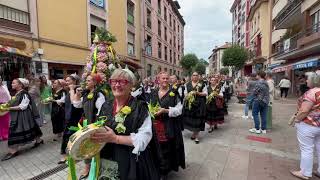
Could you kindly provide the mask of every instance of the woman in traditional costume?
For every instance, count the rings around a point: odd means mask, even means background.
[[[67,155],[66,150],[69,139],[69,137],[76,131],[69,130],[70,127],[74,126],[78,126],[79,121],[81,118],[83,113],[83,109],[79,108],[77,108],[73,105],[71,101],[70,94],[75,94],[75,88],[80,85],[79,84],[79,80],[80,78],[76,74],[72,74],[66,78],[66,86],[68,90],[67,92],[66,90],[65,105],[65,122],[63,135],[61,147],[61,151],[62,159],[57,164],[61,164],[66,162]]]
[[[4,141],[8,139],[9,124],[10,120],[10,113],[6,112],[8,113],[3,112],[0,116],[0,141]],[[0,75],[0,105],[3,104],[5,104],[9,102],[11,98],[11,96],[8,90],[7,86],[2,83],[2,78]]]
[[[48,81],[46,77],[47,76],[41,75],[40,78],[41,83],[40,86],[40,92],[41,102],[39,108],[41,118],[42,120],[45,125],[50,118],[51,112],[51,103],[49,100],[52,96],[52,92],[51,81]]]
[[[165,176],[172,170],[177,171],[179,170],[179,166],[184,169],[185,167],[185,159],[184,146],[180,121],[179,117],[182,113],[183,106],[180,99],[179,95],[176,89],[169,85],[169,75],[165,72],[161,72],[158,76],[159,84],[159,88],[155,89],[151,92],[151,105],[156,105],[157,103],[160,107],[158,111],[155,115],[155,120],[153,121],[156,131],[160,145],[161,153],[160,169],[163,176]]]
[[[218,124],[223,124],[224,122],[224,102],[223,93],[221,89],[223,85],[223,81],[219,80],[219,76],[217,75],[210,78],[210,86],[208,86],[207,91],[208,92],[207,103],[206,110],[207,108],[206,117],[206,122],[210,125],[208,133],[209,131],[210,134],[213,130],[218,128]]]
[[[159,180],[160,178],[159,171],[157,167],[158,160],[155,155],[153,146],[157,141],[153,136],[151,116],[150,116],[146,102],[131,96],[131,89],[135,80],[133,73],[127,69],[116,69],[111,76],[110,81],[111,88],[115,99],[112,101],[107,100],[104,104],[101,111],[101,115],[108,117],[104,131],[97,132],[90,138],[94,141],[98,143],[106,142],[107,143],[100,153],[101,158],[101,165],[99,178],[111,179],[118,180]]]
[[[66,92],[64,89],[64,87],[66,83],[63,79],[57,79],[59,80],[55,80],[53,84],[53,96],[52,107],[51,116],[53,135],[54,133],[57,137],[54,138],[54,141],[56,141],[56,138],[60,138],[61,137],[64,130],[65,122],[65,106]]]
[[[197,145],[199,142],[199,140],[198,136],[200,131],[204,131],[205,127],[206,103],[207,89],[205,85],[199,81],[199,75],[196,71],[192,75],[191,81],[186,84],[185,90],[184,92],[186,99],[184,107],[183,118],[184,124],[184,128],[189,130],[193,132],[192,137],[191,135],[191,140],[194,140]]]
[[[10,104],[8,109],[10,112],[11,121],[10,122],[9,135],[8,139],[9,153],[4,156],[1,161],[4,161],[10,159],[18,155],[18,150],[19,146],[21,146],[36,140],[36,141],[33,147],[37,147],[41,144],[43,144],[43,140],[41,139],[42,133],[35,119],[39,117],[39,114],[35,104],[26,90],[29,84],[28,80],[21,78],[17,78],[19,79],[14,79],[12,83],[12,87],[16,92],[15,96]]]
[[[99,91],[98,91],[96,87],[101,83],[103,79],[101,78],[99,74],[92,74],[87,76],[86,81],[86,89],[81,92],[82,90],[78,88],[76,93],[75,94],[71,94],[72,100],[74,107],[79,108],[83,108],[84,115],[84,119],[86,119],[88,124],[90,124],[96,122],[97,118],[97,117],[100,113],[101,108],[103,104],[105,101],[105,97],[103,93]],[[85,160],[86,165],[79,179],[85,179],[89,175],[91,159]]]

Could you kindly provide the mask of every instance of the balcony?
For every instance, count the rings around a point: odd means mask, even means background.
[[[1,26],[3,26],[19,30],[26,31],[30,31],[30,24],[29,13],[0,4],[0,22]]]
[[[274,24],[276,29],[286,29],[291,27],[302,22],[303,18],[301,12],[301,6],[302,0],[290,0],[292,1],[288,1],[288,3],[279,13],[275,18],[273,21]]]
[[[277,60],[284,60],[295,59],[303,57],[312,55],[318,53],[320,48],[320,22],[318,22],[318,23],[311,26],[302,31],[295,35],[287,39],[281,41],[276,49],[276,53],[275,58]]]

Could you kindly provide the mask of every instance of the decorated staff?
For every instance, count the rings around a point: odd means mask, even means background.
[[[166,176],[171,170],[178,171],[180,167],[184,169],[185,167],[185,159],[184,146],[180,121],[179,117],[182,113],[183,106],[180,100],[179,94],[169,84],[169,77],[168,73],[164,72],[160,72],[158,76],[159,84],[159,88],[152,90],[151,95],[150,104],[155,104],[159,105],[158,111],[155,114],[153,123],[155,127],[157,136],[160,144],[161,154],[161,159],[160,163],[161,175]]]
[[[1,160],[4,161],[12,158],[18,155],[18,150],[19,146],[21,146],[31,142],[35,140],[34,148],[45,142],[41,139],[42,133],[35,119],[40,117],[38,110],[35,104],[28,93],[26,89],[28,89],[29,81],[23,78],[13,79],[12,88],[17,92],[13,98],[12,96],[12,101],[4,107],[1,107],[1,111],[10,111],[10,115],[11,119],[10,124],[8,141],[9,151]]]
[[[184,93],[186,98],[185,98],[183,118],[184,124],[184,128],[189,130],[193,132],[192,137],[191,135],[191,140],[194,140],[197,145],[199,142],[198,136],[200,131],[204,131],[205,127],[205,123],[206,103],[207,89],[205,85],[199,81],[199,75],[196,71],[192,75],[192,81],[188,82],[185,86],[186,86]]]
[[[209,125],[209,131],[207,132],[211,133],[213,130],[218,128],[218,124],[222,124],[224,121],[224,101],[222,89],[224,82],[224,81],[219,75],[215,75],[210,78],[210,86],[207,87],[208,97],[207,95],[206,108],[207,112],[206,113],[206,121]]]

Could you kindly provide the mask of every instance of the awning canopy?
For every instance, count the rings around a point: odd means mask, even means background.
[[[315,58],[304,60],[298,62],[293,64],[293,68],[294,70],[299,69],[314,67],[320,66],[320,61],[318,57],[316,58]]]
[[[273,73],[283,72],[289,70],[293,69],[292,68],[292,64],[288,65],[285,65],[274,68],[272,70]]]
[[[0,52],[4,52],[11,53],[19,55],[24,56],[31,58],[32,56],[32,54],[31,54],[19,49],[7,46],[0,45]]]

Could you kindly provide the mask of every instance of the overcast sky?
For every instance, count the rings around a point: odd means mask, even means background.
[[[212,50],[216,45],[219,46],[224,44],[224,42],[230,42],[232,39],[232,16],[229,10],[234,0],[178,0],[181,7],[180,12],[183,16],[186,22],[185,31],[185,54],[190,53],[195,53],[199,58],[203,58],[207,60]]]

